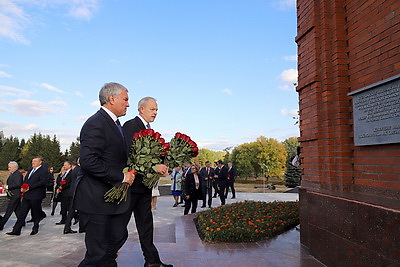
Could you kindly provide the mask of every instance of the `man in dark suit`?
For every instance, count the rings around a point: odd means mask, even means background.
[[[219,193],[218,178],[219,170],[220,170],[218,166],[218,163],[216,162],[214,162],[214,172],[213,183],[214,193],[213,198],[216,198]]]
[[[75,211],[72,201],[73,197],[73,192],[75,191],[75,187],[79,171],[80,171],[79,160],[78,158],[78,162],[72,162],[71,177],[71,186],[67,192],[69,199],[70,197],[69,203],[67,217],[65,221],[65,224],[63,233],[66,234],[76,233],[78,232],[71,229],[72,218],[76,219],[74,223],[75,225],[78,221],[78,212]]]
[[[226,166],[225,168],[223,161],[222,163],[222,159],[217,162],[219,170],[218,175],[219,197],[220,196],[221,205],[225,205],[225,192],[227,184],[228,178],[228,170]]]
[[[18,163],[14,161],[12,161],[8,163],[8,170],[10,174],[7,180],[7,185],[6,189],[10,192],[11,192],[11,197],[10,195],[5,215],[0,219],[0,231],[3,230],[4,226],[14,211],[17,217],[19,216],[17,212],[20,206],[20,191],[23,181],[23,177],[20,171],[18,171]]]
[[[211,208],[213,195],[212,194],[213,183],[214,169],[210,167],[211,165],[210,161],[206,161],[206,166],[200,169],[200,179],[203,197],[203,201],[202,208],[206,208],[206,200],[208,194],[208,207]]]
[[[131,188],[131,202],[130,211],[134,213],[135,221],[141,246],[145,260],[145,267],[151,267],[172,266],[161,262],[157,249],[154,244],[153,239],[153,218],[151,208],[152,189],[150,189],[142,183],[143,179],[142,175],[137,175],[135,180]],[[158,108],[156,100],[151,97],[145,97],[139,101],[138,106],[139,115],[125,123],[123,127],[125,135],[127,139],[127,143],[128,151],[131,147],[134,133],[138,132],[143,129],[150,128],[150,122],[154,121],[157,115]],[[158,164],[158,172],[164,174],[168,171],[168,167],[166,165]],[[125,222],[126,226],[129,224],[130,215]]]
[[[25,220],[28,214],[29,210],[31,210],[31,214],[34,225],[33,224],[31,235],[35,235],[38,233],[40,220],[43,218],[41,205],[42,201],[46,194],[46,186],[48,178],[48,169],[42,166],[43,160],[41,156],[37,156],[32,159],[32,168],[28,172],[25,177],[24,183],[29,186],[27,189],[21,188],[20,191],[23,195],[22,201],[21,203],[20,214],[13,228],[12,232],[6,233],[9,235],[20,235],[21,229],[25,224]]]
[[[235,199],[235,191],[234,184],[236,175],[236,171],[233,167],[233,164],[229,162],[228,165],[228,169],[227,180],[228,178],[227,185],[225,194],[225,198],[227,198],[228,194],[229,188],[231,188],[232,195],[232,199]]]
[[[70,204],[72,200],[72,195],[70,191],[71,185],[72,164],[71,162],[67,161],[65,161],[63,165],[63,169],[64,168],[66,172],[64,174],[61,178],[61,185],[58,190],[62,191],[61,208],[61,221],[56,223],[56,225],[60,225],[65,224]]]
[[[117,266],[116,259],[118,251],[127,239],[128,234],[125,224],[125,219],[129,206],[129,201],[118,204],[114,202],[104,202],[104,194],[114,186],[119,186],[123,181],[131,185],[135,177],[132,173],[122,173],[123,169],[126,165],[127,157],[126,144],[118,118],[125,115],[129,104],[128,90],[123,86],[117,83],[106,83],[99,92],[99,98],[101,106],[100,110],[88,119],[82,127],[80,135],[80,158],[81,170],[78,177],[74,199],[74,204],[85,224],[86,233],[85,237],[86,251],[85,257],[78,266]]]

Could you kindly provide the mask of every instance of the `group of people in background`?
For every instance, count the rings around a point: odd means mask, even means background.
[[[46,213],[42,210],[42,201],[46,198],[47,192],[51,192],[52,208],[51,216],[53,216],[58,202],[61,202],[61,221],[56,225],[64,225],[64,234],[77,233],[71,229],[72,218],[75,219],[74,224],[78,223],[79,219],[78,212],[73,208],[72,201],[74,186],[79,170],[79,164],[69,161],[65,161],[57,179],[54,179],[54,168],[47,165],[39,155],[32,159],[32,167],[27,171],[25,176],[20,172],[18,163],[14,161],[8,162],[9,175],[6,188],[8,190],[9,200],[4,216],[0,216],[0,232],[3,228],[14,211],[17,218],[12,231],[5,233],[9,235],[20,235],[22,228],[28,223],[34,223],[30,235],[34,235],[38,234],[40,221],[47,217]],[[29,211],[31,214],[31,219],[26,221]],[[84,232],[83,226],[79,232]]]
[[[176,207],[184,201],[184,215],[187,215],[191,209],[191,213],[195,213],[198,205],[198,201],[201,200],[202,204],[201,208],[212,208],[212,199],[219,196],[221,205],[225,205],[228,194],[230,189],[232,193],[232,200],[236,197],[234,184],[236,175],[236,171],[233,167],[232,163],[228,163],[226,167],[221,159],[220,161],[214,162],[214,167],[211,167],[211,162],[207,160],[204,167],[194,164],[186,164],[183,168],[179,166],[174,169],[170,175],[171,181],[171,193],[175,201],[172,207]]]

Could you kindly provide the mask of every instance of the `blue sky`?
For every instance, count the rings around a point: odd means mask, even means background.
[[[289,137],[299,136],[299,130],[292,118],[298,111],[298,97],[293,85],[297,80],[296,13],[295,0],[149,0],[143,1],[105,0],[0,0],[0,128],[7,137],[11,135],[26,139],[35,133],[57,135],[63,151],[76,139],[85,120],[99,109],[98,92],[104,83],[112,81],[121,83],[129,89],[130,105],[126,116],[119,119],[123,122],[137,115],[137,101],[144,96],[153,96],[158,100],[159,114],[152,126],[168,141],[176,131],[188,134],[200,147],[218,151],[228,147],[254,141],[261,135],[282,141]]]

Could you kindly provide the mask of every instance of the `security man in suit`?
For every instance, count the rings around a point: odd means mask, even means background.
[[[80,211],[80,217],[85,223],[85,235],[86,255],[78,266],[117,266],[116,260],[118,251],[125,242],[128,236],[124,218],[129,208],[129,201],[118,204],[114,202],[104,202],[104,194],[114,186],[119,186],[123,181],[132,184],[135,174],[122,172],[127,162],[126,143],[118,117],[124,116],[129,105],[128,90],[120,84],[112,82],[104,84],[99,93],[101,108],[84,123],[80,135],[80,158],[81,170],[78,177],[74,199],[75,208]]]
[[[202,208],[206,208],[206,200],[208,194],[208,201],[207,203],[209,208],[211,208],[212,202],[212,192],[213,184],[214,168],[209,167],[211,166],[211,165],[210,161],[205,161],[206,166],[200,169],[200,179],[203,197],[202,196],[203,201]]]
[[[151,208],[152,189],[147,188],[142,182],[144,178],[138,174],[131,188],[131,205],[130,210],[134,213],[135,221],[141,246],[145,260],[145,267],[172,267],[172,265],[162,263],[159,256],[157,249],[154,244],[153,239],[153,218]],[[127,143],[128,151],[131,147],[134,133],[138,132],[143,129],[150,129],[150,122],[154,121],[157,115],[158,107],[156,100],[151,97],[146,97],[139,100],[138,107],[139,115],[125,123],[123,127],[125,136],[127,137]],[[161,164],[157,164],[159,174],[165,174],[168,170],[168,166]],[[127,217],[126,226],[128,225],[130,217]]]
[[[29,210],[31,210],[32,219],[34,224],[30,235],[35,235],[38,233],[40,220],[43,218],[41,204],[43,199],[46,195],[46,186],[48,179],[48,169],[42,166],[43,162],[43,157],[37,156],[32,159],[32,168],[28,172],[25,177],[24,183],[29,187],[20,189],[21,194],[23,194],[21,203],[20,214],[13,228],[13,231],[5,234],[12,235],[20,235],[21,229],[25,224],[25,220],[28,214]]]
[[[18,171],[18,163],[14,161],[10,161],[8,164],[8,170],[10,174],[7,180],[7,185],[6,189],[10,192],[11,192],[5,215],[2,218],[0,215],[0,231],[3,230],[4,226],[7,222],[7,221],[14,211],[17,217],[19,216],[19,215],[17,211],[19,209],[20,205],[20,191],[23,181],[23,177],[20,171]]]

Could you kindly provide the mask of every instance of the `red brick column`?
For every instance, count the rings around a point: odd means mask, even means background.
[[[298,47],[298,61],[299,79],[297,88],[299,95],[302,169],[303,173],[300,194],[301,224],[301,242],[308,247],[313,255],[330,266],[370,266],[372,262],[378,265],[400,265],[399,257],[394,255],[400,255],[400,144],[354,146],[353,129],[352,98],[349,93],[369,85],[400,74],[400,0],[379,1],[369,0],[316,1],[310,0],[298,0],[298,33],[296,40]]]

